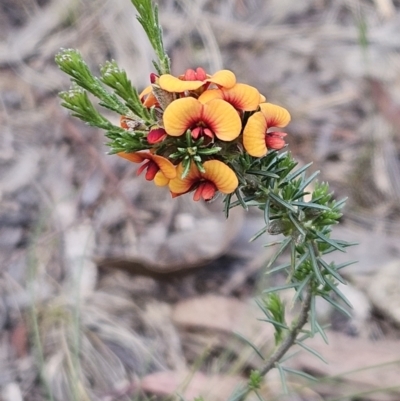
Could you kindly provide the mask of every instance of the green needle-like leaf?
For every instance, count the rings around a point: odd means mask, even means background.
[[[257,354],[262,360],[265,360],[265,358],[255,344],[254,344],[249,340],[240,334],[236,332],[233,332],[234,335],[251,347]]]
[[[278,179],[280,176],[277,174],[269,171],[259,170],[251,170],[247,171],[247,174],[257,175],[259,176],[263,176],[265,177]]]
[[[318,258],[318,263],[324,268],[336,279],[343,284],[347,284],[345,280],[341,277],[339,273],[335,271],[336,270],[332,267],[326,262],[321,258]]]
[[[316,329],[319,333],[323,339],[326,344],[330,343],[328,342],[328,338],[323,327],[316,321],[315,323]]]
[[[300,221],[291,213],[289,211],[288,216],[290,220],[294,225],[299,233],[305,237],[306,236],[306,232],[305,231],[301,225]]]
[[[312,354],[322,361],[323,362],[327,364],[328,364],[328,362],[324,357],[323,359],[322,355],[317,352],[317,351],[306,345],[303,342],[299,341],[295,341],[295,344],[299,345],[301,347],[308,352]]]
[[[314,381],[318,380],[316,378],[304,372],[289,368],[285,367],[282,367],[282,369],[286,372],[294,374],[305,378],[310,380]]]
[[[111,61],[107,61],[101,69],[101,79],[103,83],[115,90],[115,93],[125,101],[127,106],[134,114],[149,123],[156,123],[152,119],[150,114],[147,108],[143,106],[136,89],[132,86],[131,82],[128,78],[125,71],[119,68],[116,62],[113,60]]]
[[[289,268],[291,265],[291,263],[284,263],[266,272],[265,274],[269,275],[281,270]]]
[[[277,259],[284,251],[291,242],[293,240],[289,237],[290,238],[287,238],[282,242],[280,247],[278,250],[270,260],[267,266],[268,269]],[[268,245],[263,245],[266,246]]]
[[[315,178],[319,175],[320,171],[316,171],[306,180],[301,184],[298,190],[300,191],[298,192],[302,192]]]
[[[310,257],[311,264],[316,278],[319,282],[320,284],[325,285],[325,281],[321,273],[316,257],[313,247],[311,243],[309,243],[307,244]]]
[[[270,193],[269,196],[275,203],[279,205],[284,207],[284,208],[289,210],[295,213],[297,213],[297,212],[296,208],[286,201],[273,193]]]
[[[268,231],[268,226],[263,227],[261,230],[260,230],[252,237],[249,239],[249,242],[253,242],[254,241],[266,232]]]
[[[322,210],[326,210],[328,211],[332,209],[327,206],[326,206],[311,202],[307,202],[295,201],[297,202],[292,202],[292,205],[295,206],[300,206],[304,208],[318,209]]]
[[[317,237],[318,237],[322,240],[330,245],[334,248],[342,252],[345,252],[345,249],[335,241],[327,237],[319,231],[313,230],[313,231]]]
[[[299,285],[296,283],[292,283],[284,285],[274,287],[264,290],[263,289],[263,294],[274,293],[283,290],[297,287]]]
[[[312,275],[310,274],[303,280],[296,290],[296,294],[295,295],[292,302],[293,304],[299,299],[301,299],[301,296],[304,289],[309,282],[312,277]]]
[[[276,366],[279,372],[282,385],[282,387],[284,394],[288,394],[288,390],[285,373],[282,367],[279,363],[276,363],[275,367]]]
[[[312,162],[310,162],[298,170],[290,174],[284,179],[283,183],[286,183],[293,180],[295,178],[302,174],[305,171],[314,163]]]
[[[333,292],[335,292],[338,297],[351,308],[352,308],[352,304],[350,302],[345,296],[337,287],[335,284],[334,284],[327,278],[326,282],[325,280],[326,285],[328,285]]]
[[[344,314],[350,318],[352,318],[352,317],[351,313],[344,308],[343,307],[328,296],[321,296],[336,309]]]

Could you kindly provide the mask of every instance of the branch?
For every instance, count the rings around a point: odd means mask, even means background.
[[[296,322],[292,326],[288,334],[285,339],[270,357],[267,363],[260,371],[260,376],[265,376],[285,354],[294,344],[299,333],[308,320],[308,315],[311,307],[312,293],[311,286],[309,286],[307,290],[305,298],[304,298],[299,316]]]

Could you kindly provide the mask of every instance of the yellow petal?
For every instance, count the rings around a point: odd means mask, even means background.
[[[260,94],[260,96],[259,103],[263,103],[266,102],[266,97],[264,95]]]
[[[150,154],[152,160],[157,164],[161,171],[167,179],[172,179],[176,177],[176,167],[167,159],[163,157],[158,155]]]
[[[284,108],[280,106],[269,103],[260,103],[260,109],[264,116],[268,127],[285,127],[290,122],[291,118],[289,112]]]
[[[201,174],[204,178],[214,183],[219,191],[226,194],[231,193],[238,187],[238,180],[236,175],[233,170],[224,163],[220,161],[216,160],[211,160],[204,162],[205,173]]]
[[[220,140],[227,141],[231,141],[235,139],[239,136],[241,129],[241,120],[237,112],[232,105],[225,101],[220,99],[215,99],[202,106],[203,110],[202,120],[215,134]]]
[[[204,85],[204,81],[185,81],[173,76],[169,74],[164,74],[159,77],[158,83],[160,87],[164,90],[168,92],[174,92],[179,93],[183,92],[197,89]]]
[[[249,154],[254,157],[262,157],[267,153],[267,149],[265,141],[265,135],[267,127],[266,120],[262,112],[257,112],[250,116],[249,118],[243,132],[243,143],[244,147]]]
[[[153,181],[154,181],[155,185],[160,186],[167,186],[170,181],[170,179],[169,179],[163,174],[161,170],[156,173],[156,174]]]
[[[194,163],[192,163],[189,172],[187,176],[183,180],[181,177],[183,170],[182,164],[178,164],[176,171],[176,177],[169,182],[169,188],[172,193],[177,194],[183,194],[189,191],[191,188],[201,177],[200,173]]]
[[[224,88],[232,88],[235,84],[236,82],[236,78],[233,72],[229,70],[219,70],[205,81],[210,82]]]
[[[173,136],[179,136],[185,133],[187,129],[197,122],[201,120],[203,106],[197,99],[190,97],[175,100],[166,108],[163,117],[164,127],[168,135]]]
[[[204,104],[212,100],[217,99],[223,99],[223,94],[222,90],[218,89],[209,89],[211,90],[207,90],[200,95],[198,99],[202,104]]]

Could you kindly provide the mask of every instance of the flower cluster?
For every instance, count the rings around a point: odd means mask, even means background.
[[[237,83],[235,75],[230,70],[221,70],[210,76],[201,67],[195,70],[189,69],[183,75],[176,77],[169,74],[151,74],[150,79],[151,83],[139,96],[142,103],[156,118],[156,123],[146,127],[144,137],[145,149],[129,153],[119,151],[118,155],[134,163],[143,163],[138,172],[146,171],[146,180],[153,180],[156,185],[168,185],[173,197],[194,191],[194,200],[210,200],[219,192],[229,194],[235,191],[239,184],[238,177],[232,162],[233,156],[248,155],[257,159],[265,156],[270,149],[279,150],[285,146],[284,138],[287,134],[273,129],[284,127],[290,122],[290,115],[285,108],[267,102],[264,96],[254,87],[241,83]],[[131,116],[123,115],[120,126],[134,135],[141,122]]]

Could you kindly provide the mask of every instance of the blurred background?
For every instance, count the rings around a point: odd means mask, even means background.
[[[263,363],[249,346],[232,333],[238,332],[267,352],[273,347],[273,331],[256,317],[261,317],[252,299],[275,280],[263,274],[272,251],[261,246],[275,238],[265,236],[250,245],[247,240],[264,225],[260,214],[235,209],[225,221],[220,198],[209,204],[194,203],[189,195],[172,200],[167,190],[153,186],[135,174],[136,166],[107,154],[103,133],[72,118],[60,105],[58,91],[69,89],[69,79],[55,66],[54,55],[62,48],[78,48],[94,73],[105,60],[115,59],[139,90],[148,85],[154,56],[129,0],[0,0],[0,401],[130,400],[163,399],[176,390],[188,399],[203,395],[205,400],[226,400],[236,385],[242,383],[249,372]],[[328,325],[329,346],[317,337],[307,343],[324,356],[328,364],[303,351],[287,362],[289,366],[314,375],[317,380],[288,376],[290,395],[284,395],[278,374],[270,372],[261,393],[268,400],[359,400],[400,400],[400,158],[400,0],[159,0],[159,11],[167,48],[175,75],[200,65],[210,73],[222,68],[232,69],[240,81],[255,86],[272,102],[288,108],[293,118],[287,131],[291,151],[301,166],[313,160],[312,172],[321,170],[321,180],[328,180],[337,198],[349,197],[342,222],[334,237],[361,243],[335,261],[359,260],[342,272],[350,284],[340,288],[354,305],[351,320],[322,303],[316,308],[321,322]],[[292,293],[283,293],[289,312]],[[106,113],[116,123],[119,117]]]

